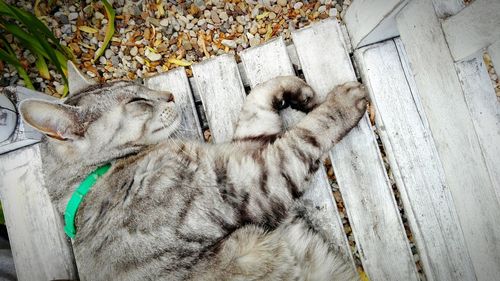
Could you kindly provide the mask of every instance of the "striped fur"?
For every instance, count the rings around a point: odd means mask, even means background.
[[[28,101],[21,105],[22,115],[31,125],[51,136],[44,143],[44,163],[47,168],[46,180],[52,200],[62,214],[71,192],[85,176],[99,165],[112,161],[112,167],[91,190],[80,207],[76,219],[77,232],[74,249],[81,280],[356,280],[355,274],[322,232],[318,223],[308,216],[313,210],[299,198],[307,188],[306,180],[319,168],[321,157],[359,121],[365,109],[365,92],[358,82],[353,82],[337,87],[322,104],[308,85],[296,77],[279,77],[256,87],[247,98],[232,142],[217,145],[200,143],[177,138],[175,131],[181,122],[170,93],[159,93],[129,82],[121,82],[92,86],[83,92],[70,97],[61,105],[52,105],[42,101]],[[277,111],[287,105],[308,112],[305,118],[291,129],[284,131]]]

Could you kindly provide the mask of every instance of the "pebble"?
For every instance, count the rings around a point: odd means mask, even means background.
[[[114,55],[113,51],[109,49],[106,49],[105,52],[105,54],[104,54],[107,59],[110,59],[112,55],[113,56]]]
[[[229,19],[228,14],[224,11],[223,11],[219,13],[219,16],[220,20],[225,21],[227,21]]]
[[[250,39],[249,42],[250,46],[252,47],[256,46],[260,44],[261,39],[259,34],[257,34],[257,35]]]
[[[136,56],[138,54],[138,50],[137,46],[135,46],[131,48],[130,51],[130,55],[132,56]]]
[[[336,17],[338,12],[336,8],[331,8],[329,11],[329,16],[332,17]]]
[[[303,3],[302,2],[299,2],[295,3],[293,7],[295,10],[299,10],[303,5]]]
[[[77,19],[78,17],[78,13],[74,12],[72,14],[71,12],[68,16],[68,20],[70,21],[73,21]]]
[[[98,19],[104,19],[104,15],[103,14],[99,12],[95,12],[94,15],[95,18]]]
[[[223,44],[223,45],[233,49],[236,48],[237,45],[235,41],[233,40],[229,40],[225,39],[220,42]]]
[[[165,19],[160,20],[159,24],[164,27],[167,27],[169,24],[169,20],[167,18],[163,18]]]
[[[161,59],[163,57],[160,54],[152,52],[147,52],[145,53],[147,58],[151,61],[157,61]]]
[[[346,9],[351,0],[288,1],[284,0],[237,0],[233,1],[207,0],[161,1],[163,12],[142,0],[113,0],[116,14],[122,16],[115,21],[116,32],[110,45],[96,63],[92,62],[93,57],[92,52],[102,45],[103,33],[75,37],[76,23],[99,29],[104,29],[108,21],[104,10],[101,5],[90,4],[91,0],[87,0],[82,4],[69,4],[47,12],[47,24],[62,43],[72,49],[80,63],[85,65],[84,70],[94,76],[100,76],[101,80],[126,78],[135,79],[139,76],[147,76],[157,71],[167,71],[170,65],[157,62],[174,56],[180,59],[196,62],[207,56],[226,53],[236,54],[248,47],[258,45],[270,39],[269,28],[280,27],[278,34],[289,40],[291,29],[307,26],[310,21],[322,19],[328,15],[334,16]],[[37,82],[37,88],[44,82],[43,91],[50,92],[46,87],[56,88],[54,84],[58,77],[54,75],[52,81]],[[38,76],[33,74],[36,70],[33,62],[29,73],[35,81]],[[28,0],[20,0],[20,6],[25,8],[31,5]],[[15,83],[22,82],[15,73],[8,77],[14,77]],[[23,56],[29,63],[34,59],[29,56]],[[150,51],[146,46],[152,47],[155,51]]]

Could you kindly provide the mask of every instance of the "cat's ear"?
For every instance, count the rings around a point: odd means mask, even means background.
[[[68,77],[69,95],[74,94],[79,92],[83,90],[92,85],[96,84],[95,82],[79,71],[79,69],[74,65],[72,61],[69,60],[67,63]]]
[[[78,109],[75,107],[67,105],[53,103],[41,100],[28,99],[21,102],[19,107],[21,115],[24,121],[31,126],[41,132],[52,138],[60,140],[74,140],[80,138],[83,134],[81,124],[78,118]]]

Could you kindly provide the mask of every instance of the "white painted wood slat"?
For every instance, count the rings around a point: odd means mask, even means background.
[[[416,269],[406,236],[378,148],[376,140],[366,114],[358,126],[353,129],[340,143],[336,145],[330,154],[335,171],[364,267],[369,276],[370,280],[418,280]],[[327,20],[318,24],[296,31],[292,35],[307,82],[320,94],[324,96],[338,84],[356,79],[349,57],[345,49],[338,23],[333,20]]]
[[[0,195],[5,216],[18,279],[22,281],[41,280],[52,280],[56,279],[73,280],[78,278],[70,243],[63,231],[62,218],[53,207],[44,184],[39,144],[31,146],[5,154],[0,155]]]
[[[432,137],[425,124],[425,117],[416,104],[418,96],[413,94],[416,90],[413,83],[407,83],[414,78],[406,76],[404,67],[407,63],[404,54],[400,55],[393,40],[359,49],[354,53],[359,66],[363,81],[369,90],[371,102],[375,107],[376,124],[387,154],[405,209],[422,261],[427,279],[436,281],[475,280],[475,273],[467,251],[453,201],[449,190],[444,188],[444,173],[433,142]]]
[[[490,56],[494,67],[496,71],[496,73],[500,73],[500,39],[488,47],[487,52],[488,52]]]
[[[261,46],[248,49],[244,51],[240,54],[245,71],[252,87],[275,77],[285,75],[294,75],[293,67],[287,53],[287,49],[282,38],[280,37]],[[354,270],[355,270],[354,264],[348,242],[344,233],[342,223],[335,203],[324,167],[320,167],[320,169],[314,178],[310,183],[310,189],[304,194],[304,198],[312,200],[317,208],[318,211],[314,214],[322,224],[324,229],[333,243],[340,248],[344,256],[349,258]],[[288,124],[294,124],[301,120],[305,113],[290,109],[283,110],[281,115],[288,121]]]
[[[461,11],[465,6],[464,1],[462,0],[432,0],[436,14],[439,18],[446,18],[454,15]]]
[[[459,62],[455,64],[464,95],[475,129],[477,133],[488,171],[496,191],[497,197],[500,203],[500,105],[497,101],[496,95],[483,59],[482,54],[468,61]]]
[[[182,122],[181,135],[187,138],[201,140],[203,140],[200,124],[197,116],[196,109],[188,78],[184,68],[179,67],[164,73],[146,79],[144,82],[147,87],[155,90],[168,91],[174,94],[175,102],[182,114],[183,119]]]
[[[500,39],[500,1],[496,0],[476,0],[457,14],[445,20],[442,25],[451,53],[455,61],[463,60],[475,55],[479,51],[487,47]]]
[[[412,1],[399,15],[397,20],[402,40],[406,49],[418,90],[446,176],[446,185],[451,191],[469,252],[478,280],[496,280],[500,274],[500,225],[498,221],[500,214],[500,207],[485,164],[485,160],[478,139],[458,78],[453,61],[444,37],[442,29],[430,0]]]
[[[230,141],[245,97],[245,92],[234,56],[230,55],[221,55],[192,66],[193,74],[196,81],[197,90],[201,98],[213,138],[217,143]]]
[[[351,36],[353,47],[355,48],[359,47],[399,35],[394,18],[396,13],[409,1],[405,0],[355,0],[348,8],[344,20]]]

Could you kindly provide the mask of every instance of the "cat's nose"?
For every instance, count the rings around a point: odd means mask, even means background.
[[[168,93],[170,94],[167,96],[167,102],[175,102],[175,99],[173,94],[172,93]]]
[[[159,91],[161,92],[157,92],[157,97],[161,99],[166,100],[168,102],[175,102],[175,100],[174,96],[171,92],[165,91]]]

